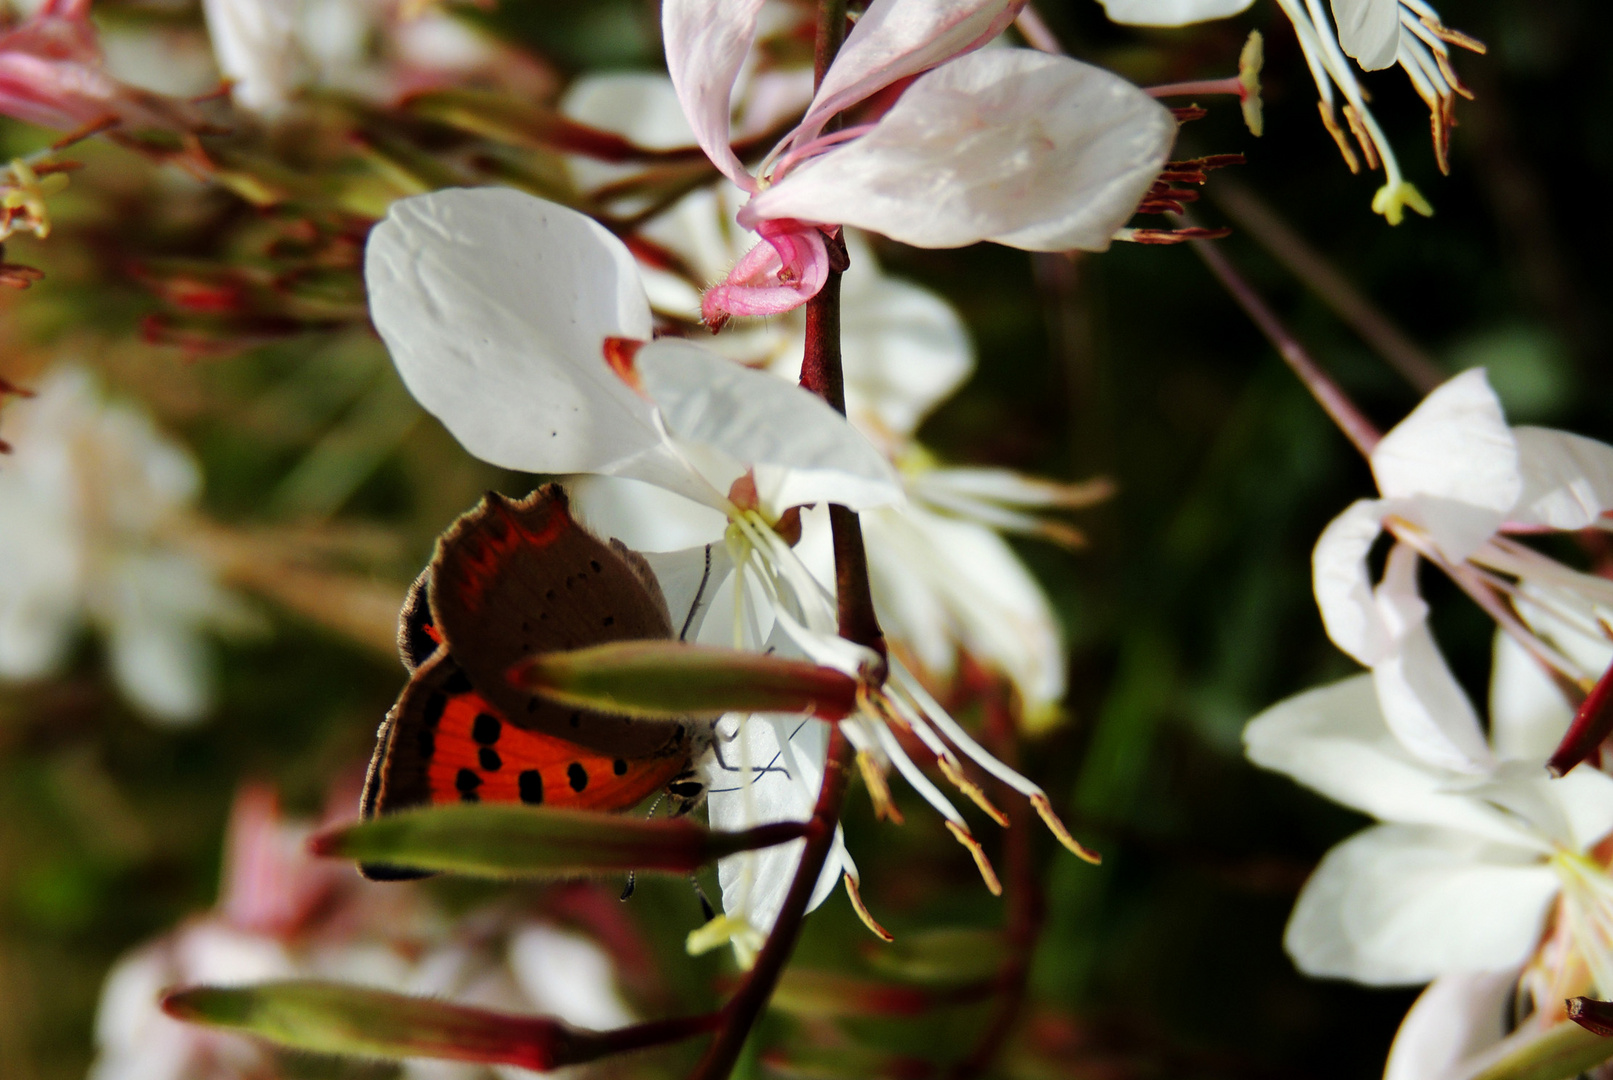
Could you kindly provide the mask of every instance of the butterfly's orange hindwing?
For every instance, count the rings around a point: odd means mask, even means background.
[[[608,811],[629,809],[659,791],[688,764],[687,733],[682,724],[671,729],[664,753],[648,758],[612,757],[550,735],[526,731],[509,724],[479,693],[469,691],[450,697],[436,727],[434,752],[427,772],[430,801],[435,804],[463,801],[509,802]]]

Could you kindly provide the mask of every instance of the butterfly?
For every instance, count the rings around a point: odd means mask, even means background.
[[[492,492],[439,537],[433,559],[412,587],[399,620],[399,651],[411,677],[380,727],[360,807],[365,819],[417,806],[482,801],[609,811],[629,809],[660,790],[673,797],[675,814],[697,806],[705,788],[690,765],[711,740],[709,721],[648,721],[561,705],[512,686],[505,674],[519,660],[533,654],[632,639],[672,639],[674,627],[660,587],[646,559],[617,541],[602,542],[572,517],[564,489],[551,483],[516,501]],[[395,880],[424,875],[402,867],[372,864],[359,867],[370,879]]]

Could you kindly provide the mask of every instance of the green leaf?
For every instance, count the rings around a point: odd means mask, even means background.
[[[758,653],[668,641],[642,640],[611,643],[577,650],[538,654],[517,665],[510,675],[515,685],[568,705],[638,717],[661,719],[727,712],[811,712],[826,719],[840,719],[857,709],[858,680],[836,670],[807,662]]]
[[[786,842],[804,835],[804,823],[788,822],[761,826],[740,832],[715,832],[687,819],[651,821],[592,812],[489,803],[448,805],[411,810],[324,832],[309,840],[315,854],[353,859],[361,862],[493,878],[553,878],[626,871],[686,873],[727,855]]]

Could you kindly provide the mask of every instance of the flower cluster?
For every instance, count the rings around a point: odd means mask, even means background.
[[[1331,850],[1306,885],[1289,922],[1285,945],[1301,971],[1377,985],[1430,985],[1403,1024],[1388,1064],[1388,1077],[1456,1077],[1488,1060],[1537,1045],[1566,1020],[1565,999],[1613,994],[1613,783],[1603,771],[1556,755],[1575,713],[1566,692],[1581,700],[1613,658],[1608,632],[1608,581],[1564,565],[1514,538],[1521,535],[1600,528],[1613,504],[1613,447],[1565,432],[1508,425],[1483,369],[1473,369],[1441,385],[1372,449],[1370,463],[1382,497],[1357,501],[1331,522],[1314,548],[1315,593],[1328,634],[1371,672],[1282,701],[1250,722],[1245,733],[1247,756],[1381,822]],[[1418,566],[1425,559],[1488,600],[1498,617],[1487,727],[1449,668],[1428,626],[1429,610],[1418,589]],[[1385,530],[1395,539],[1376,587],[1368,575],[1368,553]],[[1501,1003],[1517,991],[1526,1023],[1502,1040]],[[1547,760],[1568,773],[1553,779]]]

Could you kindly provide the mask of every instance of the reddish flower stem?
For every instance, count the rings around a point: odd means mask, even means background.
[[[1297,338],[1291,333],[1258,293],[1211,241],[1193,240],[1192,246],[1211,272],[1277,350],[1282,358],[1338,427],[1365,457],[1369,457],[1381,436],[1370,420],[1363,415],[1348,395],[1324,372]],[[1186,215],[1172,215],[1180,225],[1192,225]]]
[[[1338,316],[1419,392],[1426,394],[1445,380],[1446,375],[1413,340],[1254,191],[1231,177],[1221,176],[1208,192],[1211,200],[1264,249],[1307,286]]]
[[[1156,98],[1174,96],[1194,96],[1210,94],[1229,94],[1244,97],[1247,91],[1236,75],[1223,78],[1189,81],[1142,88],[1145,93]]]
[[[691,1076],[691,1080],[727,1080],[750,1033],[769,1001],[798,940],[806,909],[833,844],[839,814],[849,780],[853,752],[838,725],[831,729],[822,784],[807,830],[800,863],[773,928],[750,973],[723,1008],[721,1025]],[[860,525],[856,514],[845,507],[831,506],[841,636],[883,652],[883,638],[873,607]],[[806,306],[806,344],[802,368],[802,386],[822,396],[843,415],[845,407],[840,347],[840,276],[845,267],[843,247],[831,256],[831,269],[825,286]],[[815,81],[819,83],[845,37],[846,0],[820,0],[815,48]]]

